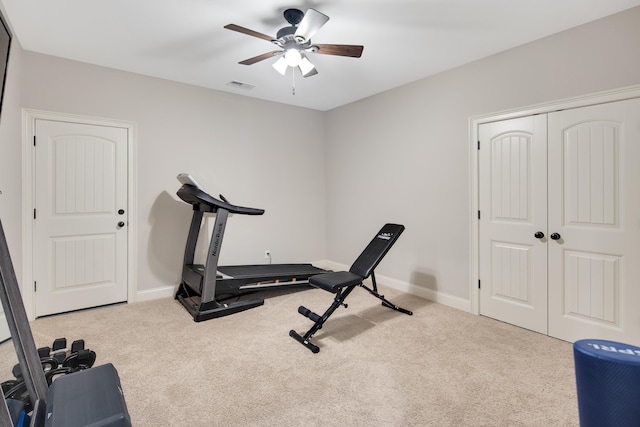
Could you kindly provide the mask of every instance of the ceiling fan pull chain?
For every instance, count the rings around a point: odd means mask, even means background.
[[[295,95],[295,69],[292,69],[292,95]]]

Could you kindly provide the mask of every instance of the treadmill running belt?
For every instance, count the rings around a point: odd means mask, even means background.
[[[281,278],[303,276],[325,273],[327,271],[308,264],[264,264],[260,265],[219,266],[218,271],[235,279],[240,279],[249,277],[257,279],[255,281],[277,278]]]

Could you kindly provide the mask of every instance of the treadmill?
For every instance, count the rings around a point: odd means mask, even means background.
[[[237,297],[258,291],[284,287],[309,286],[309,276],[328,272],[310,264],[271,264],[249,265],[219,266],[218,263],[228,214],[253,215],[263,215],[265,210],[234,205],[221,195],[219,200],[206,193],[190,174],[181,173],[176,177],[182,185],[176,193],[183,201],[192,205],[193,213],[184,255],[182,279],[175,296],[192,316],[196,322],[229,315],[265,304],[263,298],[241,300]],[[215,213],[216,216],[205,265],[194,264],[194,255],[204,213]]]

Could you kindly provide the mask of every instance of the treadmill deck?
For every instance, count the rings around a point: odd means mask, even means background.
[[[309,277],[318,274],[326,273],[327,271],[309,264],[261,264],[257,265],[218,266],[216,278],[216,294],[237,294],[245,291],[263,289],[290,285],[295,286],[307,285]],[[200,264],[186,265],[184,280],[192,289],[201,292],[206,267]]]

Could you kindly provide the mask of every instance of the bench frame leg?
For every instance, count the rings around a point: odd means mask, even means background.
[[[342,305],[346,308],[347,304],[344,303],[344,299],[359,285],[352,285],[343,289],[342,289],[337,293],[331,306],[320,316],[301,306],[298,311],[315,322],[313,326],[302,336],[294,330],[290,331],[289,335],[305,346],[314,353],[318,353],[320,349],[310,341],[316,332],[321,329],[326,320],[331,316],[336,309]]]
[[[371,278],[373,286],[371,289],[362,283],[358,285],[365,289],[372,295],[382,301],[382,305],[384,306],[403,313],[409,315],[413,315],[413,312],[400,307],[394,304],[389,301],[382,295],[378,293],[377,285],[374,273],[372,271]]]
[[[301,305],[298,309],[299,313],[314,321],[314,325],[302,336],[294,330],[290,330],[289,335],[314,353],[318,353],[320,351],[319,347],[312,343],[311,340],[317,331],[320,330],[325,322],[339,306],[349,307],[344,302],[347,296],[354,290],[356,286],[360,286],[369,292],[369,293],[382,301],[381,305],[411,316],[413,312],[400,307],[387,300],[383,295],[379,294],[374,273],[372,272],[371,277],[373,285],[371,289],[362,283],[352,285],[342,289],[337,293],[331,306],[320,316]]]

